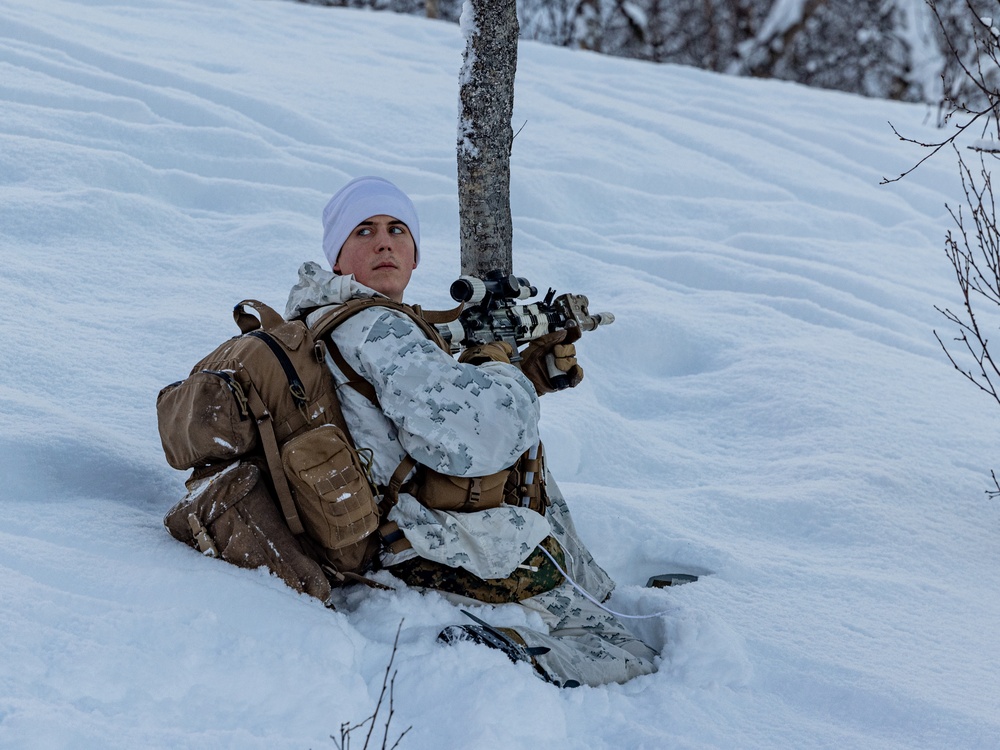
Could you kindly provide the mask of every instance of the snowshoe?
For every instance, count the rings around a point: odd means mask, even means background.
[[[461,641],[469,641],[501,651],[513,662],[523,661],[531,664],[540,677],[558,687],[577,687],[581,684],[574,680],[558,681],[545,672],[536,662],[534,657],[547,653],[550,649],[546,647],[529,647],[515,630],[508,628],[496,628],[468,612],[460,610],[477,624],[469,625],[454,625],[444,628],[436,639],[442,643],[451,644]]]

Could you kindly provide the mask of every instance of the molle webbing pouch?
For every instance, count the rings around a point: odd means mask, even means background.
[[[442,474],[422,465],[418,465],[412,457],[406,456],[396,469],[388,485],[383,488],[383,515],[397,502],[399,492],[407,492],[414,495],[424,506],[435,510],[470,512],[495,508],[503,504],[527,507],[543,515],[549,503],[544,482],[545,469],[543,448],[540,442],[536,450],[525,452],[511,468],[481,477],[458,477]],[[406,479],[416,465],[417,471],[412,479]]]
[[[334,552],[357,545],[376,531],[379,524],[379,513],[366,470],[344,432],[334,425],[324,425],[303,433],[288,441],[281,449],[282,466],[293,489],[298,514],[308,536],[325,550]]]
[[[497,507],[504,502],[506,485],[509,471],[505,470],[487,476],[471,478],[457,477],[441,474],[426,467],[421,467],[418,477],[416,497],[426,507],[437,510],[468,512],[484,510]]]
[[[245,392],[231,370],[200,369],[195,371],[186,379],[170,385],[161,390],[157,399],[158,425],[167,462],[175,469],[184,469],[216,462],[226,462],[252,451],[257,445],[257,422],[250,413]]]
[[[544,465],[542,447],[539,443],[536,457],[530,458],[530,451],[523,454],[513,467],[486,476],[469,478],[444,475],[425,467],[419,469],[416,479],[416,497],[424,506],[438,510],[470,512],[495,508],[502,504],[527,507],[543,515],[548,504],[544,483]]]

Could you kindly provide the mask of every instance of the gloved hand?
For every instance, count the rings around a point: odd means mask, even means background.
[[[510,359],[514,351],[510,344],[502,341],[498,341],[466,348],[458,357],[458,362],[478,365],[490,361],[497,361],[505,363],[510,363]]]
[[[519,365],[522,371],[532,382],[539,396],[569,387],[574,387],[582,381],[584,374],[582,368],[577,362],[574,342],[582,335],[577,327],[547,334],[531,342],[524,351]]]

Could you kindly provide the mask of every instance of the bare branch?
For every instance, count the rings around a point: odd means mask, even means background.
[[[965,5],[972,18],[974,56],[970,59],[960,47],[938,10],[938,0],[927,0],[936,19],[960,80],[949,83],[943,76],[944,99],[941,107],[948,110],[941,124],[953,124],[953,132],[938,142],[926,143],[903,136],[890,124],[894,133],[902,141],[930,149],[914,166],[893,180],[883,179],[882,184],[899,181],[949,144],[955,150],[965,201],[957,210],[945,204],[955,226],[945,238],[945,254],[952,267],[963,303],[960,311],[935,306],[936,310],[958,331],[949,344],[934,330],[934,335],[954,369],[1000,405],[1000,367],[991,354],[989,334],[981,322],[1000,310],[1000,225],[987,157],[999,158],[1000,146],[973,144],[967,148],[979,155],[978,169],[973,169],[965,160],[957,144],[962,135],[974,134],[973,126],[980,122],[979,135],[984,137],[992,131],[1000,145],[1000,90],[994,85],[1000,65],[1000,32],[994,28],[992,19],[980,18],[970,0],[965,0]],[[995,473],[991,471],[994,489],[986,490],[989,497],[1000,498],[1000,484]],[[966,104],[965,96],[980,104]]]
[[[904,136],[889,122],[890,127],[899,140],[926,148],[932,148],[931,152],[922,158],[909,169],[894,178],[882,178],[879,184],[888,184],[899,181],[914,171],[926,161],[935,155],[946,146],[953,143],[965,133],[967,129],[980,119],[992,115],[992,109],[988,109],[973,113],[973,117],[969,121],[956,126],[956,130],[950,136],[939,142],[931,143],[923,142]]]
[[[959,115],[969,118],[954,125],[954,131],[946,138],[938,142],[927,143],[904,136],[890,123],[891,130],[901,141],[932,149],[929,153],[895,178],[882,178],[880,185],[900,181],[949,144],[953,145],[977,123],[981,123],[981,136],[985,136],[992,127],[1000,141],[1000,91],[989,82],[991,78],[1000,67],[1000,46],[991,26],[976,12],[970,0],[966,0],[966,6],[973,20],[973,42],[977,53],[972,64],[967,61],[964,52],[960,49],[938,9],[937,0],[927,0],[944,39],[948,54],[964,82],[980,95],[976,98],[984,103],[979,107],[973,107],[958,99],[963,90],[953,89],[944,79],[942,107],[947,110],[941,125],[952,123]],[[984,58],[992,63],[989,69],[983,67]]]
[[[388,694],[388,715],[385,719],[381,750],[387,750],[390,726],[394,713],[394,685],[397,672],[392,669],[404,620],[401,620],[396,633],[390,658],[386,667],[380,692],[374,712],[371,716],[357,724],[351,725],[349,721],[342,723],[340,727],[340,740],[330,735],[338,750],[350,750],[350,733],[370,723],[362,750],[367,750],[380,712],[386,697]],[[397,738],[389,750],[395,750],[399,745],[403,737],[412,729],[412,725],[404,730]]]
[[[1000,484],[994,471],[991,469],[991,475],[994,485],[995,489],[986,491],[986,494],[993,499],[1000,498]]]

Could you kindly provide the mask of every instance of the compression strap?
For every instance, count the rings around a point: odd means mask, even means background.
[[[278,342],[269,334],[261,330],[255,330],[246,334],[262,341],[266,344],[278,361],[288,381],[290,393],[296,406],[301,409],[306,409],[307,403],[305,388],[291,361]]]

